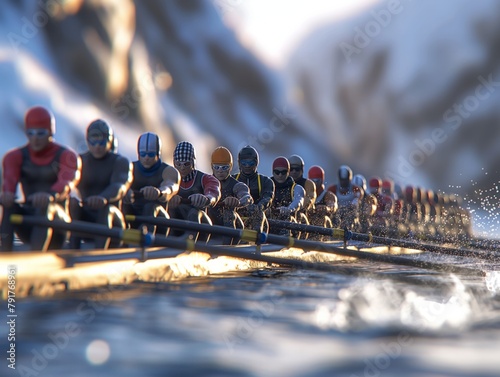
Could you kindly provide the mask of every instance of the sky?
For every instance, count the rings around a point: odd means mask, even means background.
[[[293,50],[296,44],[321,24],[349,17],[376,3],[381,0],[248,0],[213,0],[226,21],[236,32],[243,44],[258,55],[268,64],[274,67],[279,67],[283,65],[287,57]]]

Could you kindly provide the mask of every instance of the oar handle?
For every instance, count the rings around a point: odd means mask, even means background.
[[[130,222],[148,223],[154,225],[166,226],[177,229],[191,231],[211,233],[229,237],[259,244],[267,242],[267,234],[248,229],[238,229],[222,226],[197,223],[197,222],[175,219],[173,219],[162,217],[126,215],[126,220]]]
[[[47,227],[94,236],[108,237],[121,240],[126,243],[139,245],[147,247],[152,245],[154,236],[142,230],[134,229],[109,228],[105,226],[82,221],[73,220],[70,224],[61,220],[50,220],[41,216],[26,216],[14,214],[9,217],[12,224],[21,225],[34,225]]]

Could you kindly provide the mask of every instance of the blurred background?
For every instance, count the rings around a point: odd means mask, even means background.
[[[1,153],[26,142],[23,132],[23,114],[29,106],[40,104],[51,108],[57,118],[57,140],[83,153],[86,149],[84,134],[87,125],[98,116],[108,120],[117,132],[120,152],[135,160],[135,143],[141,132],[152,131],[162,135],[164,160],[169,163],[176,143],[185,139],[196,145],[198,168],[208,171],[211,151],[220,144],[229,148],[235,157],[242,146],[252,144],[261,154],[260,172],[270,175],[272,160],[279,155],[301,154],[308,167],[317,163],[325,168],[328,183],[334,183],[339,165],[348,163],[356,173],[393,178],[396,182],[460,194],[474,213],[477,230],[493,235],[497,230],[498,184],[500,93],[500,3],[494,0],[390,1],[364,0],[351,1],[217,0],[136,1],[126,0],[53,0],[27,1],[5,0],[0,15],[0,112],[2,116]]]

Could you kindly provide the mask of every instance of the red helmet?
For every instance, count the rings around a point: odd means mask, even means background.
[[[382,186],[382,180],[378,177],[372,177],[369,181],[369,189],[371,193],[379,193]]]
[[[392,195],[394,192],[394,181],[390,179],[384,179],[382,182],[382,190],[384,194],[388,195]]]
[[[319,166],[317,165],[315,165],[311,167],[308,172],[308,178],[312,180],[315,179],[321,179],[323,182],[325,173],[323,169]]]
[[[411,186],[407,186],[405,189],[405,198],[407,202],[411,203],[416,201],[416,190]]]
[[[290,170],[290,166],[289,162],[285,157],[281,156],[275,159],[272,166],[273,169],[280,168],[284,168],[289,171]]]
[[[55,135],[55,119],[53,115],[50,111],[45,108],[41,106],[36,106],[29,109],[28,110],[25,115],[25,129],[47,129],[51,135]]]

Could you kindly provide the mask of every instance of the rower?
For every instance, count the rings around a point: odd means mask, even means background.
[[[194,147],[190,142],[182,141],[176,147],[173,154],[174,167],[179,171],[181,179],[180,186],[178,193],[171,198],[169,204],[168,212],[171,217],[175,219],[179,219],[202,223],[213,224],[207,213],[207,208],[215,206],[220,198],[221,194],[219,181],[212,175],[197,170],[195,165],[196,155]],[[203,241],[208,241],[210,237],[209,233],[201,235],[196,231],[186,233],[196,241],[199,237]],[[174,235],[180,235],[182,232],[175,231]]]
[[[211,156],[212,171],[214,176],[219,180],[221,187],[221,197],[218,203],[214,207],[208,208],[208,213],[214,225],[220,225],[230,227],[234,229],[239,228],[244,228],[243,221],[236,210],[244,208],[253,203],[253,198],[251,197],[249,188],[245,183],[240,182],[230,175],[233,165],[233,158],[231,152],[223,146],[219,146],[213,152]],[[234,244],[236,241],[226,236],[223,240],[223,244],[227,245]]]
[[[376,197],[368,191],[366,179],[362,174],[357,174],[353,176],[352,183],[362,189],[364,194],[360,204],[359,213],[359,231],[362,233],[367,233],[371,231],[371,227],[373,226],[374,218],[377,208],[378,203]]]
[[[316,198],[316,189],[315,185],[313,181],[303,176],[304,174],[304,160],[298,155],[294,154],[288,158],[290,165],[290,175],[294,180],[298,184],[302,186],[305,190],[304,203],[303,207],[298,211],[297,218],[297,222],[304,224],[310,224],[308,219],[314,211],[314,205]]]
[[[2,191],[0,195],[0,204],[3,208],[3,214],[0,229],[2,251],[12,251],[13,245],[14,232],[18,235],[23,243],[30,244],[30,249],[45,251],[49,249],[61,249],[66,239],[67,232],[53,231],[47,228],[30,226],[14,227],[10,221],[10,216],[14,214],[27,215],[39,215],[51,219],[70,221],[67,205],[71,188],[78,180],[80,176],[80,160],[77,154],[69,148],[54,142],[55,129],[56,124],[54,116],[48,109],[40,106],[31,107],[26,113],[24,121],[25,127],[25,134],[28,140],[27,144],[7,152],[3,159],[2,180]],[[24,198],[24,203],[17,202],[16,192],[19,187]]]
[[[272,166],[273,172],[272,180],[275,186],[275,196],[269,211],[269,217],[278,220],[297,222],[296,219],[297,213],[302,207],[304,202],[305,190],[301,185],[295,183],[293,179],[289,176],[290,168],[289,162],[285,157],[281,156],[275,159]],[[282,235],[290,235],[289,230],[282,227],[270,226],[270,233],[274,233]]]
[[[240,150],[238,154],[238,160],[239,172],[233,176],[239,181],[244,183],[249,187],[254,203],[244,208],[238,210],[238,212],[245,221],[245,227],[254,230],[261,232],[268,232],[269,226],[264,212],[268,209],[273,201],[275,189],[274,183],[270,178],[258,173],[259,157],[257,150],[248,144]]]
[[[105,120],[98,119],[91,122],[87,128],[86,137],[88,151],[81,154],[82,164],[82,170],[81,179],[76,188],[70,203],[70,211],[72,219],[92,222],[105,225],[110,228],[115,227],[126,229],[126,224],[122,209],[122,200],[130,186],[133,179],[133,167],[127,158],[113,151],[114,135],[112,128]],[[109,238],[101,237],[94,237],[95,248],[107,249],[110,245],[115,248],[121,246],[121,242],[116,243]],[[77,235],[72,235],[70,239],[70,249],[80,249],[82,239]]]
[[[168,202],[172,196],[177,194],[179,190],[180,180],[180,174],[174,167],[167,164],[161,160],[161,149],[162,145],[160,137],[156,133],[147,132],[138,137],[137,148],[138,160],[133,162],[133,181],[124,199],[123,211],[126,215],[147,216],[169,218],[167,210]],[[149,224],[148,230],[151,234],[156,234],[156,226]],[[159,234],[164,236],[168,234],[168,228],[162,228]]]
[[[332,219],[338,208],[337,196],[332,192],[325,189],[325,173],[322,167],[314,164],[308,171],[308,178],[314,182],[316,190],[316,199],[314,205],[314,210],[309,218],[311,225],[333,228],[333,223]],[[318,240],[322,240],[322,237],[314,237]],[[309,239],[312,238],[310,234]]]
[[[336,215],[336,222],[342,227],[351,230],[356,230],[359,226],[359,208],[363,195],[362,189],[358,186],[353,184],[352,181],[353,176],[352,169],[346,165],[341,165],[338,170],[338,183],[328,187],[328,190],[336,194],[339,204],[339,209]]]
[[[374,221],[371,228],[373,233],[379,236],[388,236],[389,229],[395,229],[392,227],[390,228],[392,219],[393,211],[393,200],[390,196],[383,193],[382,190],[383,182],[381,178],[377,176],[373,176],[369,181],[369,185],[368,189],[369,193],[373,195],[377,200],[377,209],[374,215],[373,219]]]

